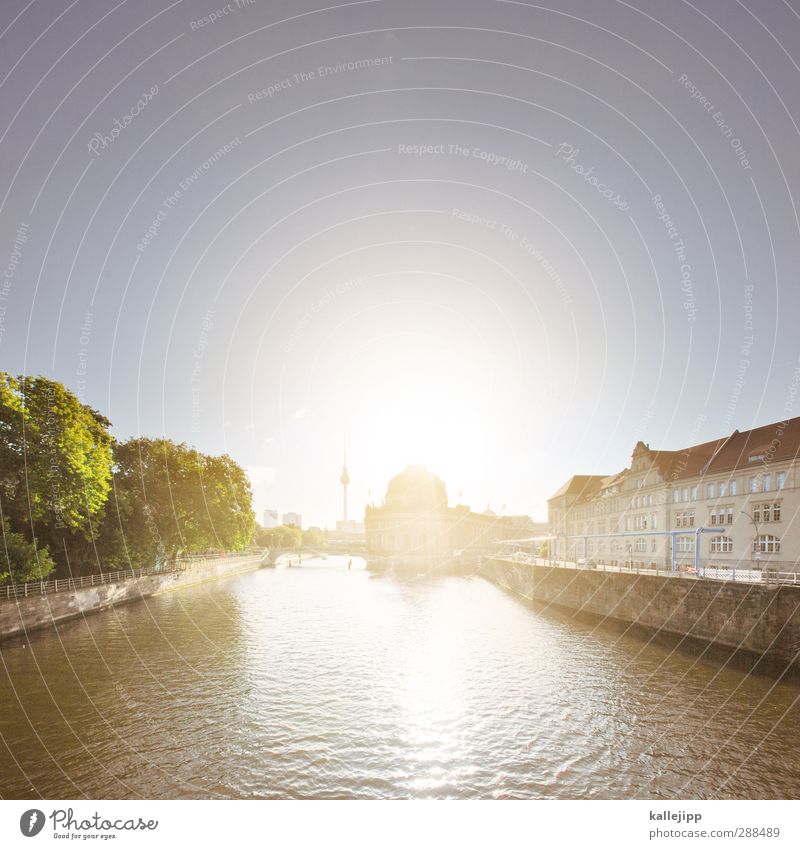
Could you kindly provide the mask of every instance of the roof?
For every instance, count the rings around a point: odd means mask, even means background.
[[[396,475],[389,481],[385,499],[386,506],[395,509],[430,510],[446,508],[448,503],[444,482],[422,465],[407,465],[405,470]]]
[[[583,498],[588,498],[601,488],[602,483],[609,476],[595,475],[575,475],[570,478],[549,500],[568,495],[574,495]]]
[[[650,466],[658,471],[665,481],[678,481],[711,475],[739,471],[763,472],[772,465],[800,458],[800,416],[745,431],[736,430],[727,436],[679,450],[666,451],[652,450],[639,441],[634,450],[634,460],[646,459]],[[575,475],[548,500],[572,494],[582,500],[590,498],[628,473],[626,469],[609,476]]]
[[[747,431],[734,431],[731,435],[676,451],[651,451],[653,462],[666,480],[678,480],[746,469],[763,470],[764,466],[797,458],[800,454],[800,416],[792,419],[766,425]]]

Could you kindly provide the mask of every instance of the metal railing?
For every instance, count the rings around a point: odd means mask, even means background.
[[[33,581],[20,584],[9,584],[0,586],[0,602],[20,598],[38,596],[117,583],[154,575],[160,575],[187,571],[210,562],[253,560],[261,559],[262,554],[254,553],[234,556],[224,553],[199,556],[192,555],[173,561],[136,569],[131,568],[109,572],[101,572],[74,578],[56,579],[45,581]]]
[[[515,563],[578,570],[614,572],[692,579],[704,578],[709,580],[728,581],[758,584],[792,584],[800,586],[800,573],[779,571],[768,569],[760,570],[712,567],[702,567],[699,575],[693,566],[686,565],[677,571],[663,568],[650,568],[633,564],[610,565],[603,562],[588,562],[584,563],[543,558],[538,557],[522,552],[512,553],[505,552],[489,555],[492,559]]]

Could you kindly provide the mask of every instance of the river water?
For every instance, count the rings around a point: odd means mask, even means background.
[[[395,578],[378,576],[333,557],[289,569],[263,570],[158,596],[3,644],[0,683],[0,793],[4,798],[151,798],[248,797],[379,798],[401,797],[560,798],[799,798],[800,790],[800,689],[747,675],[609,628],[573,621],[568,615],[535,609],[479,577]]]

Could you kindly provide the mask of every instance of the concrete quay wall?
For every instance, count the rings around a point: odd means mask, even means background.
[[[21,634],[70,619],[172,590],[257,569],[261,563],[261,556],[248,555],[207,561],[195,564],[183,571],[149,575],[67,591],[0,601],[0,639]]]
[[[750,656],[752,668],[768,666],[770,672],[786,672],[794,677],[800,674],[800,587],[788,585],[760,585],[678,577],[568,569],[489,559],[483,563],[480,573],[500,586],[531,600],[576,612],[641,626],[649,630],[684,637]]]

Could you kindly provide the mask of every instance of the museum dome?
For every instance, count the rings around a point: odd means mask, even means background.
[[[385,501],[385,506],[396,510],[409,511],[427,511],[447,508],[447,496],[444,482],[422,465],[408,465],[405,470],[391,479],[388,485]]]

